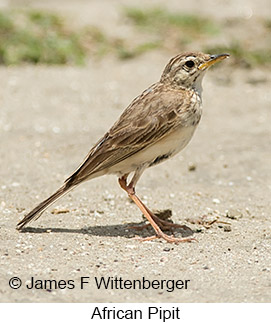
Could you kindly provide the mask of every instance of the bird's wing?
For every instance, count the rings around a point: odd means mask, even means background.
[[[94,146],[90,151],[83,162],[79,167],[66,181],[71,181],[77,183],[86,179],[90,176],[113,166],[149,146],[154,144],[182,124],[182,111],[185,111],[187,106],[189,106],[189,102],[180,90],[176,93],[160,88],[161,84],[156,84],[145,91],[130,104],[122,114],[118,120],[113,126]]]

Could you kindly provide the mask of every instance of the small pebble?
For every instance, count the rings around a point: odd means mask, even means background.
[[[16,207],[17,212],[20,213],[26,210],[24,209],[26,208],[21,207]]]
[[[170,248],[168,247],[166,247],[162,250],[168,252],[170,251]]]
[[[94,217],[101,217],[101,216],[100,212],[95,210],[94,213]]]
[[[189,163],[188,168],[189,171],[195,171],[197,166],[195,166],[197,165],[193,163]]]
[[[220,200],[216,198],[215,198],[211,201],[215,204],[220,204]]]
[[[232,209],[226,210],[225,214],[226,212],[226,217],[227,217],[231,219],[237,220],[243,217],[243,215],[241,211],[242,210],[236,209],[230,208]]]
[[[167,262],[168,260],[168,258],[166,257],[162,257],[160,260],[160,262]]]
[[[230,225],[226,225],[225,227],[224,225],[224,232],[231,232],[231,230],[232,230]]]
[[[16,182],[14,182],[10,185],[13,187],[19,187],[20,185],[20,183]]]

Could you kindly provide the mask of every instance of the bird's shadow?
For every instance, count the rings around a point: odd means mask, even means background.
[[[132,223],[112,225],[96,226],[91,226],[77,229],[73,228],[54,228],[50,227],[40,228],[26,227],[20,230],[21,232],[39,234],[51,232],[56,233],[71,233],[82,234],[91,236],[106,237],[120,237],[131,238],[136,236],[145,237],[150,236],[154,234],[153,229],[149,226],[141,230],[133,227],[145,226],[145,222],[137,223]],[[188,237],[193,235],[196,232],[184,224],[183,226],[176,228],[172,231],[164,231],[169,234],[176,233],[183,237]]]

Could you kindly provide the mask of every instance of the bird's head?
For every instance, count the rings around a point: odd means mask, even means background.
[[[187,89],[193,88],[201,92],[201,84],[202,78],[208,68],[214,64],[230,56],[227,54],[211,55],[198,52],[185,52],[187,53],[180,54],[172,58],[169,62],[165,68],[161,77],[161,82],[169,82],[172,86]]]

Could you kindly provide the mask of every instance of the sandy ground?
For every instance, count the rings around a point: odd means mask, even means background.
[[[171,245],[158,240],[144,243],[131,239],[137,234],[152,234],[147,229],[141,233],[129,228],[129,224],[141,222],[142,216],[120,188],[114,176],[102,177],[86,183],[59,201],[40,218],[23,232],[15,231],[17,220],[44,198],[51,194],[80,163],[92,145],[103,135],[133,98],[156,80],[170,57],[168,53],[156,51],[128,61],[121,61],[109,56],[99,62],[90,62],[86,67],[52,67],[32,66],[0,68],[0,131],[1,135],[0,174],[1,178],[0,195],[0,302],[271,302],[271,237],[270,206],[271,181],[270,162],[270,124],[271,84],[270,69],[245,69],[229,67],[227,62],[222,66],[209,72],[204,81],[204,115],[193,139],[185,150],[173,159],[146,171],[138,184],[137,191],[151,209],[172,209],[174,221],[189,226],[198,242]],[[124,279],[175,280],[190,280],[188,288],[169,292],[164,289],[134,290],[97,289],[94,277],[116,277]],[[35,290],[26,287],[32,277],[42,280],[73,280],[75,287],[71,289]],[[78,6],[69,0],[66,10],[71,14],[72,9],[95,16],[95,9],[102,10],[98,1],[92,1],[92,6],[80,0]],[[215,223],[209,228],[188,222],[187,218],[204,216],[211,220],[216,218],[229,224]],[[225,8],[222,1],[218,1],[219,15],[239,15],[234,9],[235,2]],[[256,16],[265,15],[266,1],[254,8],[253,1],[245,1],[247,7],[252,7]],[[14,290],[8,286],[11,277],[19,277],[22,281],[22,288]],[[107,26],[118,20],[115,11],[108,10]],[[205,1],[204,12],[214,14],[213,1]],[[84,276],[90,277],[85,289],[80,289],[80,279]],[[104,5],[115,8],[117,1],[104,1]],[[55,208],[68,213],[51,214]],[[27,1],[32,5],[38,6],[40,1]],[[187,10],[197,6],[193,0]],[[172,1],[172,6],[177,6],[180,1]],[[238,7],[243,8],[243,1],[238,1]]]

